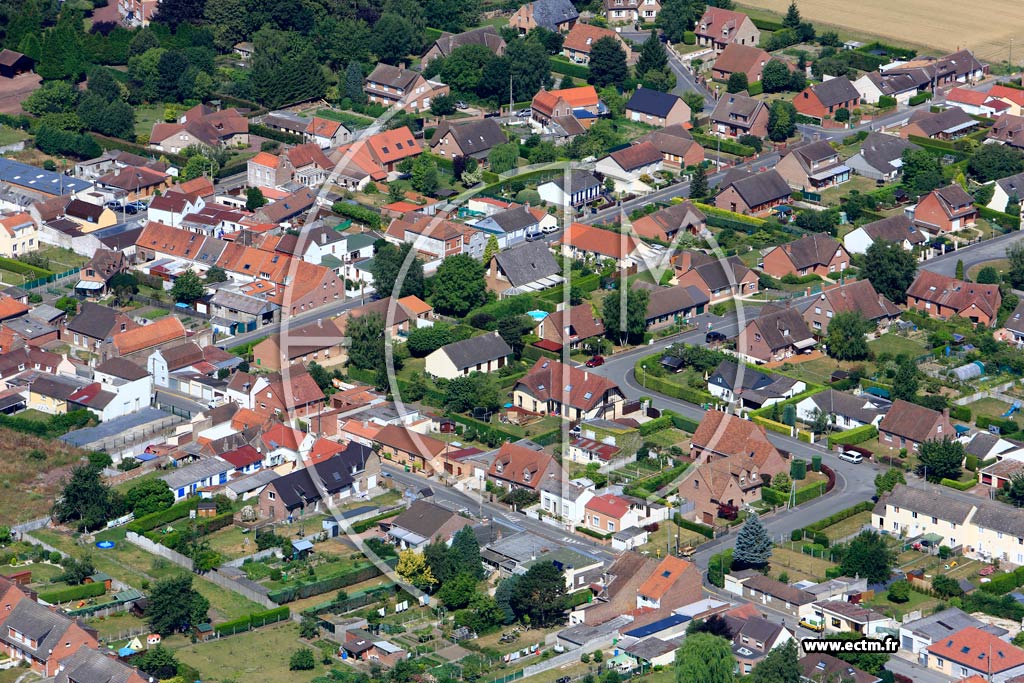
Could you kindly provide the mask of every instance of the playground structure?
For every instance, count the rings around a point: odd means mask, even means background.
[[[1000,416],[1003,418],[1008,418],[1012,416],[1016,411],[1020,410],[1021,406],[1021,401],[1016,400],[1005,413]]]

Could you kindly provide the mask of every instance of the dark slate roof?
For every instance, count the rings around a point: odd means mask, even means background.
[[[769,385],[774,381],[769,375],[745,366],[742,373],[739,373],[739,366],[736,362],[729,360],[723,360],[709,378],[708,382],[731,390],[744,389],[760,389]]]
[[[569,192],[579,192],[597,186],[601,185],[601,181],[596,178],[591,172],[583,170],[574,169],[570,171],[568,179]],[[566,177],[564,173],[550,181],[563,191],[566,191]],[[1024,191],[1020,195],[1024,198]]]
[[[954,129],[961,130],[971,124],[977,125],[976,121],[959,107],[951,107],[942,111],[935,113],[928,111],[918,111],[910,117],[909,122],[916,123],[925,135],[929,137]]]
[[[518,207],[497,213],[489,217],[491,221],[507,233],[515,232],[538,224],[538,221],[527,206],[520,206]]]
[[[790,195],[793,192],[785,180],[774,168],[767,171],[755,174],[746,174],[742,177],[736,177],[740,174],[726,177],[719,189],[721,191],[732,186],[748,206],[755,207]]]
[[[545,243],[538,241],[528,243],[497,253],[495,258],[502,270],[508,278],[513,287],[522,286],[546,277],[561,275],[561,269],[559,265]]]
[[[68,617],[57,613],[34,601],[26,599],[20,601],[8,614],[4,622],[5,627],[0,634],[0,639],[13,644],[18,648],[44,660],[50,659],[48,653],[55,649],[60,639],[72,622]],[[38,644],[33,648],[23,642],[14,641],[8,634],[8,628],[12,628]]]
[[[764,104],[761,100],[749,96],[743,93],[736,93],[723,96],[716,105],[711,117],[713,121],[729,122],[734,124],[743,123],[737,120],[733,117],[740,117],[749,123],[752,118]]]
[[[147,680],[147,676],[116,658],[97,650],[86,647],[80,647],[72,656],[62,661],[61,671],[56,676],[55,683],[127,683],[134,673],[142,680]]]
[[[812,90],[818,98],[821,103],[826,107],[848,102],[852,100],[859,101],[860,95],[852,83],[847,77],[843,76],[830,79],[812,87]]]
[[[69,331],[87,336],[94,339],[105,340],[113,330],[117,319],[117,311],[111,308],[90,302],[85,302],[81,304],[78,314],[66,326]]]
[[[512,355],[512,350],[496,331],[449,344],[442,347],[438,350],[446,354],[456,368],[471,368],[479,363],[483,363]]]
[[[926,242],[926,236],[916,228],[912,220],[903,213],[860,226],[871,237],[873,241],[878,240],[900,243],[906,240],[913,244]]]
[[[680,101],[679,97],[670,93],[665,93],[640,87],[635,92],[626,105],[626,109],[640,112],[660,117],[664,117],[668,115],[675,104]]]
[[[450,132],[462,151],[468,155],[478,155],[486,153],[493,147],[506,143],[508,140],[498,124],[492,117],[480,120],[454,125],[444,121],[438,126],[431,140],[432,145]]]
[[[824,413],[850,417],[864,423],[870,423],[876,418],[887,410],[889,406],[884,404],[877,403],[875,398],[867,394],[857,396],[832,389],[828,389],[811,397],[815,405]]]
[[[559,23],[575,20],[579,17],[579,13],[570,0],[533,0],[533,18],[539,26],[555,31]]]
[[[416,500],[406,510],[392,520],[392,526],[407,530],[427,539],[433,538],[441,529],[445,525],[458,515],[429,501]]]
[[[996,180],[996,184],[1000,186],[1009,197],[1015,195],[1020,199],[1024,199],[1024,173],[1014,175]]]
[[[367,446],[351,441],[345,449],[332,457],[315,464],[312,469],[305,467],[278,478],[272,482],[286,508],[290,510],[321,499],[320,487],[324,488],[329,495],[344,489],[354,481],[352,470],[354,466],[357,473],[365,469],[366,463],[373,451]],[[311,475],[312,470],[318,475],[315,481]]]
[[[97,372],[108,374],[119,378],[131,381],[137,380],[149,376],[148,371],[137,364],[123,358],[114,357],[107,360],[95,368]]]
[[[973,507],[971,503],[943,493],[940,496],[938,491],[930,488],[920,488],[903,485],[897,485],[892,491],[882,496],[875,508],[875,514],[885,516],[885,505],[892,505],[946,521],[963,524],[969,515]]]
[[[827,265],[841,247],[840,243],[829,235],[818,233],[813,233],[778,247],[787,254],[795,267],[800,270],[820,265]]]
[[[866,163],[877,170],[884,173],[891,172],[897,168],[892,162],[901,158],[903,152],[909,149],[920,149],[917,145],[895,136],[872,131],[862,143],[860,149],[860,154]]]
[[[811,333],[799,310],[795,308],[782,308],[766,306],[752,324],[756,324],[767,346],[774,351],[814,337]]]
[[[408,69],[381,63],[377,63],[374,69],[367,78],[367,81],[405,90],[407,90],[411,83],[416,79],[419,74]]]

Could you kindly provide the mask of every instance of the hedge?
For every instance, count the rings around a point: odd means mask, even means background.
[[[258,124],[250,123],[248,129],[250,134],[287,144],[300,144],[304,141],[301,136],[289,133]]]
[[[363,533],[371,528],[381,521],[398,515],[403,509],[396,509],[372,517],[370,518],[353,523],[351,528],[354,533]]]
[[[552,56],[549,59],[550,70],[556,73],[584,80],[588,79],[590,74],[589,69],[585,66],[573,63],[562,57]]]
[[[743,157],[753,156],[757,153],[755,149],[749,146],[741,144],[732,140],[718,138],[713,136],[697,133],[691,133],[693,139],[703,147]]]
[[[762,426],[771,431],[790,436],[792,433],[792,428],[788,425],[770,419],[762,416],[752,416],[752,421],[757,424]]]
[[[140,535],[159,527],[189,516],[189,511],[196,508],[198,504],[198,499],[193,498],[173,505],[165,509],[136,519],[126,525],[126,529]]]
[[[365,581],[381,575],[381,571],[375,565],[369,565],[361,568],[319,580],[301,583],[270,592],[267,597],[278,605],[310,597]]]
[[[451,419],[466,426],[474,429],[482,433],[493,432],[498,434],[505,439],[509,439],[513,441],[518,441],[520,437],[514,434],[492,426],[488,424],[467,416],[458,414],[451,414]]]
[[[1007,434],[1019,431],[1021,429],[1016,422],[1012,420],[993,417],[986,415],[978,415],[976,422],[977,429],[987,429],[991,426],[999,427],[1000,433]]]
[[[672,420],[673,426],[677,429],[691,433],[695,433],[695,432],[699,426],[699,421],[680,415],[673,415]]]
[[[750,226],[757,227],[763,226],[767,221],[763,219],[734,212],[719,208],[715,206],[694,201],[694,205],[702,211],[707,217],[716,216],[724,218]]]
[[[768,487],[762,487],[761,492],[761,496],[762,500],[773,506],[780,506],[785,505],[788,500],[788,495],[784,493]]]
[[[363,224],[372,229],[376,230],[380,229],[382,222],[382,217],[377,212],[362,205],[340,201],[334,203],[331,210],[341,215],[351,218],[355,221]]]
[[[598,532],[582,526],[577,526],[576,529],[578,531],[593,538],[600,540],[608,540],[613,536],[610,534],[606,534]]]
[[[530,439],[535,443],[542,446],[548,446],[560,440],[562,432],[562,428],[557,428],[533,437]]]
[[[776,32],[784,29],[785,27],[782,23],[774,20],[751,17],[751,20],[755,27],[762,31]]]
[[[53,272],[16,260],[4,257],[0,257],[0,268],[12,272],[22,275],[31,276],[34,278],[41,278],[50,276],[55,274]]]
[[[560,355],[556,352],[541,348],[533,345],[529,345],[524,348],[522,352],[522,359],[530,361],[536,361],[543,357],[554,360],[560,360]]]
[[[863,501],[853,506],[840,511],[823,519],[808,525],[804,529],[812,531],[821,531],[828,527],[838,523],[863,512],[873,510],[875,504],[871,501]]]
[[[97,133],[91,133],[104,150],[115,149],[125,151],[148,158],[156,158],[153,154],[153,150],[143,145],[117,138],[107,136]],[[164,157],[172,164],[180,168],[187,164],[187,158],[183,155],[163,152],[159,156]]]
[[[679,526],[683,528],[700,534],[710,539],[714,539],[714,531],[712,527],[685,519],[678,512],[673,516],[673,521]]]
[[[283,606],[251,614],[242,617],[217,624],[216,631],[218,635],[231,635],[285,620],[290,618],[290,609]]]
[[[984,205],[975,204],[980,217],[995,223],[1008,230],[1018,230],[1020,226],[1020,217],[994,210]]]
[[[647,436],[656,432],[672,427],[672,419],[671,415],[663,415],[660,417],[649,421],[639,426],[639,433],[643,436]]]
[[[798,489],[795,494],[795,504],[799,505],[822,495],[827,486],[826,482],[820,482]]]
[[[923,103],[930,99],[931,94],[927,92],[921,92],[909,98],[908,103],[911,106],[915,106]]]
[[[1008,593],[1024,584],[1024,567],[1019,567],[1013,571],[1001,574],[997,576],[993,576],[989,582],[980,584],[981,590],[988,592],[1000,594]]]
[[[970,489],[977,485],[978,479],[974,478],[966,482],[962,482],[945,478],[944,478],[939,482],[943,485],[959,491],[965,491]]]
[[[970,421],[972,417],[972,412],[968,407],[959,405],[952,405],[949,409],[949,416],[953,419],[966,422]]]
[[[631,482],[623,487],[623,493],[627,495],[636,495],[630,491],[635,491],[638,487],[650,492],[654,492],[665,486],[681,475],[686,471],[688,464],[683,463],[660,472],[654,476]]]
[[[875,426],[870,424],[839,432],[828,435],[828,442],[829,448],[833,448],[837,445],[853,445],[862,443],[878,436],[878,431]]]
[[[101,596],[105,593],[106,589],[104,582],[93,582],[54,590],[38,594],[39,599],[50,604],[56,604]]]
[[[761,81],[757,81],[748,85],[747,91],[750,96],[755,96],[763,94],[763,86]]]
[[[588,590],[581,590],[566,596],[566,604],[569,609],[572,609],[581,605],[589,603],[593,601],[593,593]]]

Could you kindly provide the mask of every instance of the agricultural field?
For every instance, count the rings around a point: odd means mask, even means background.
[[[897,3],[880,0],[868,0],[858,3],[849,3],[842,0],[818,0],[813,3],[804,3],[800,8],[803,18],[814,22],[819,32],[827,28],[839,28],[840,33],[864,38],[875,36],[900,44],[912,44],[949,52],[965,48],[972,49],[978,58],[985,60],[1005,59],[1015,28],[1024,24],[1024,5],[1014,0],[987,0],[980,5],[965,4],[953,5],[937,0],[907,0]],[[743,11],[747,6],[768,11],[780,17],[784,15],[789,5],[789,0],[747,0],[736,8]],[[995,16],[1001,17],[996,25],[990,20]]]

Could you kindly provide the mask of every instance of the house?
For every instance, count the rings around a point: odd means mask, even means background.
[[[833,287],[826,287],[814,301],[810,302],[804,312],[804,318],[814,333],[820,337],[826,337],[828,330],[829,322],[836,313],[855,312],[863,319],[875,325],[875,329],[868,335],[882,334],[887,331],[891,323],[899,319],[901,311],[895,304],[882,295],[878,294],[868,279],[845,282]]]
[[[489,215],[475,222],[473,227],[496,237],[500,248],[504,249],[525,241],[528,235],[538,234],[540,230],[540,221],[549,219],[545,212],[541,211],[542,218],[538,218],[527,204]]]
[[[512,400],[515,406],[535,413],[557,415],[570,420],[592,419],[601,417],[614,418],[620,414],[624,395],[617,385],[608,379],[577,367],[564,365],[557,361],[542,358],[537,360],[524,377],[516,381],[512,393]]]
[[[207,147],[212,149],[232,147],[238,145],[249,145],[248,119],[237,109],[216,110],[205,105],[200,104],[184,112],[175,123],[158,122],[153,124],[149,142],[150,146],[162,152],[167,152],[176,154],[191,146]]]
[[[561,348],[567,345],[571,349],[577,349],[587,340],[604,335],[604,324],[594,311],[590,303],[584,303],[554,312],[537,322],[535,333],[540,339],[549,341]]]
[[[57,197],[66,197],[73,198],[93,188],[93,184],[89,181],[68,176],[56,171],[51,171],[3,157],[0,161],[0,188],[13,191],[32,200],[45,200]]]
[[[916,247],[923,246],[928,240],[926,233],[918,229],[912,220],[904,214],[899,214],[865,224],[847,233],[843,240],[844,247],[849,254],[864,254],[872,244],[879,241],[890,242],[899,245],[906,251],[911,251]]]
[[[900,129],[900,137],[906,139],[913,136],[943,140],[952,140],[960,138],[973,131],[980,124],[960,108],[952,107],[934,113],[928,110],[916,110],[910,117],[906,126]]]
[[[976,91],[961,87],[954,87],[946,95],[946,103],[961,109],[966,113],[975,116],[981,116],[993,118],[1009,113],[1013,107],[1011,103],[985,92]]]
[[[985,680],[1003,683],[1024,674],[1024,650],[1014,646],[994,635],[975,627],[967,627],[937,643],[932,644],[925,649],[927,668],[954,677],[982,676]]]
[[[551,180],[540,184],[537,189],[542,201],[558,207],[570,207],[577,208],[597,200],[602,190],[602,183],[591,172],[577,169],[572,169],[566,173]]]
[[[597,91],[593,85],[583,86],[550,91],[542,89],[534,96],[531,102],[531,115],[533,120],[543,124],[565,117],[575,117],[585,119],[584,127],[588,127],[595,117],[606,111],[598,96]]]
[[[407,214],[402,218],[393,219],[383,237],[394,244],[411,243],[414,249],[432,260],[445,258],[464,252],[464,234],[457,224],[438,216],[432,217],[419,214]]]
[[[415,113],[429,110],[431,101],[438,96],[450,94],[450,88],[445,84],[427,79],[421,73],[399,66],[394,66],[378,62],[373,70],[365,79],[363,89],[369,101],[387,107],[398,105],[401,109]]]
[[[635,263],[638,257],[639,241],[629,235],[612,233],[590,225],[574,222],[563,234],[556,244],[560,245],[561,255],[576,260],[591,260],[598,263],[611,259],[615,264],[616,269],[623,269]]]
[[[766,51],[753,45],[746,45],[738,43],[729,43],[725,48],[715,59],[711,67],[712,76],[714,80],[725,82],[735,73],[741,73],[745,75],[749,84],[760,82],[763,68],[771,59],[771,55]]]
[[[988,208],[999,211],[1006,212],[1009,205],[1015,202],[1018,204],[1024,199],[1024,173],[1022,173],[995,180],[992,198],[987,205]]]
[[[386,330],[388,337],[394,340],[400,340],[412,330],[420,326],[418,322],[419,319],[415,311],[403,304],[401,299],[394,299],[390,296],[383,299],[379,299],[342,313],[334,322],[343,333],[348,321],[369,314],[375,314],[381,316],[389,326]]]
[[[382,455],[400,465],[407,466],[413,471],[421,471],[430,472],[432,465],[432,461],[445,453],[448,447],[447,443],[412,431],[403,426],[388,424],[378,431],[373,440]]]
[[[1012,87],[1000,83],[996,83],[988,89],[987,94],[992,98],[997,99],[1010,106],[1005,112],[1017,116],[1024,114],[1024,93]]]
[[[731,414],[714,409],[706,412],[692,438],[690,446],[690,457],[697,465],[715,462],[725,462],[732,458],[740,458],[749,460],[751,465],[763,470],[772,476],[788,469],[787,458],[769,441],[764,427]]]
[[[499,486],[510,490],[523,489],[530,491],[538,491],[541,483],[547,480],[561,480],[561,468],[556,460],[549,454],[506,441],[498,450],[486,473],[487,478]]]
[[[861,144],[859,151],[844,163],[855,173],[877,181],[892,182],[898,177],[902,166],[902,155],[909,149],[921,149],[916,145],[896,136],[872,131]]]
[[[663,154],[663,167],[678,169],[699,165],[704,161],[705,155],[704,148],[695,141],[683,125],[679,124],[672,124],[660,130],[652,131],[636,139],[633,143],[650,142]]]
[[[798,620],[813,614],[814,604],[817,599],[814,595],[806,591],[758,574],[751,577],[742,582],[743,597],[757,605],[771,606],[773,611],[782,612]]]
[[[574,26],[579,16],[578,12],[569,0],[534,0],[523,5],[513,13],[509,20],[509,26],[519,31],[520,34],[525,34],[534,28],[541,27],[553,32],[566,33]]]
[[[440,156],[453,159],[457,157],[471,157],[484,162],[489,152],[493,147],[506,143],[508,139],[492,117],[464,123],[452,124],[446,119],[442,120],[435,130],[430,142],[431,151]]]
[[[758,363],[780,361],[809,350],[816,345],[816,341],[798,309],[789,307],[765,306],[757,317],[746,324],[737,341],[737,348],[740,355]]]
[[[579,479],[570,481],[564,478],[542,481],[540,485],[540,505],[543,510],[554,518],[562,521],[572,527],[583,523],[585,516],[585,505],[594,494],[594,486],[592,481]]]
[[[186,194],[172,189],[161,195],[153,198],[150,202],[147,215],[150,220],[174,227],[180,227],[186,216],[200,212],[205,208],[206,204],[203,198],[197,194]],[[268,158],[277,159],[273,154],[261,153],[247,162],[248,175],[251,186],[271,186],[264,183],[254,183],[254,170],[258,171],[264,168],[259,165],[259,160]]]
[[[159,477],[168,487],[174,495],[176,502],[198,493],[199,489],[226,484],[230,475],[234,470],[234,466],[218,457],[203,458],[194,463],[174,468]]]
[[[419,549],[431,542],[448,542],[459,531],[467,526],[471,526],[471,521],[445,508],[423,499],[413,501],[402,513],[388,521],[387,536],[397,545],[403,548]]]
[[[130,361],[120,358],[111,358],[96,366],[94,372],[94,381],[100,386],[86,394],[88,401],[79,401],[81,394],[77,393],[68,398],[71,402],[78,403],[99,413],[101,418],[106,421],[136,412],[150,405],[153,391],[153,380],[146,369]],[[96,408],[91,404],[97,394],[110,394],[103,406]]]
[[[629,501],[610,493],[593,496],[584,506],[585,517],[584,522],[584,527],[601,534],[613,534],[626,528],[633,526]]]
[[[496,331],[442,346],[425,357],[425,371],[429,376],[452,379],[475,372],[489,373],[503,368],[512,359],[512,350]]]
[[[723,360],[707,380],[707,390],[714,396],[727,403],[738,402],[745,407],[758,408],[771,405],[792,397],[804,391],[807,387],[804,382],[781,376],[769,375],[729,360]]]
[[[17,258],[37,249],[39,245],[36,223],[28,213],[23,212],[0,217],[0,255],[10,258]]]
[[[878,71],[868,72],[864,74],[853,83],[859,94],[862,101],[868,104],[878,105],[880,98],[887,97],[895,99],[897,105],[908,105],[910,98],[919,93],[930,89],[931,82],[926,70],[918,68],[894,72],[887,70],[883,73]]]
[[[632,222],[632,230],[639,236],[672,244],[677,235],[681,232],[696,236],[702,235],[707,231],[706,216],[689,201],[684,201],[658,210],[653,213],[646,215]]]
[[[113,351],[120,356],[125,356],[161,345],[184,339],[186,335],[185,329],[179,318],[175,316],[166,316],[147,325],[115,334],[112,339]]]
[[[899,630],[900,646],[903,651],[919,656],[930,645],[941,642],[965,628],[972,627],[984,630],[997,636],[1005,635],[1005,630],[996,626],[991,626],[977,618],[966,613],[959,608],[951,607],[927,616],[901,624]]]
[[[90,302],[80,303],[78,314],[62,325],[60,336],[62,341],[77,349],[99,353],[101,345],[112,339],[115,334],[122,333],[140,327],[130,317],[111,308]]]
[[[739,12],[708,6],[702,16],[696,23],[694,30],[698,45],[712,48],[717,52],[721,52],[731,43],[748,46],[756,46],[760,41],[760,32],[747,15]]]
[[[622,193],[643,194],[653,191],[653,175],[661,170],[662,154],[651,142],[641,142],[611,153],[597,162],[595,170],[614,182],[615,191]]]
[[[860,95],[850,80],[845,76],[828,79],[819,84],[809,86],[794,97],[793,104],[799,113],[809,117],[821,120],[832,118],[839,109],[846,109],[851,112],[859,104]]]
[[[610,24],[633,23],[654,23],[661,8],[661,0],[603,0],[602,6],[606,21]]]
[[[148,683],[149,676],[108,653],[88,646],[82,646],[72,655],[61,661],[53,683]]]
[[[587,438],[577,438],[570,443],[567,459],[572,462],[585,465],[593,462],[608,463],[620,453],[620,448],[610,443],[606,443]],[[600,524],[593,528],[600,529]],[[620,524],[619,529],[625,529]]]
[[[315,144],[321,149],[327,149],[339,146],[349,141],[352,137],[352,132],[340,122],[313,116],[310,121],[303,135],[307,142]]]
[[[679,285],[697,287],[709,300],[709,305],[738,296],[754,294],[758,291],[759,281],[758,275],[744,264],[739,258],[734,256],[721,260],[711,255],[691,250],[682,250],[673,260],[676,270],[673,282]]]
[[[636,609],[641,610],[646,608],[670,612],[689,604],[699,601],[702,595],[701,584],[701,572],[694,563],[669,555],[660,561],[653,571],[636,590]]]
[[[645,317],[648,330],[656,330],[680,324],[689,319],[704,312],[710,299],[697,287],[679,285],[662,287],[638,281],[633,284],[634,289],[647,289],[649,293]]]
[[[571,61],[578,64],[589,64],[592,45],[603,38],[612,38],[621,46],[627,57],[627,63],[634,63],[636,59],[630,46],[621,37],[618,33],[612,30],[577,21],[565,36],[562,46],[561,54]]]
[[[880,637],[895,630],[897,624],[892,618],[857,604],[843,600],[820,600],[814,604],[814,614],[824,626],[825,634],[850,632],[860,634],[866,637]]]
[[[998,118],[990,129],[987,135],[987,140],[993,141],[1019,149],[1024,149],[1024,116],[1016,116],[1004,114]]]
[[[630,120],[664,128],[671,125],[690,126],[691,111],[689,106],[678,96],[670,93],[664,93],[639,86],[626,104],[625,117]]]
[[[850,261],[850,256],[839,242],[826,234],[813,233],[774,248],[763,257],[763,271],[772,277],[779,278],[789,275],[795,275],[801,277],[811,274],[824,278],[832,278],[846,270]]]
[[[111,172],[96,179],[95,184],[98,190],[105,190],[110,197],[126,202],[139,201],[153,196],[158,192],[163,192],[171,187],[173,178],[169,174],[146,167],[125,167]],[[105,217],[105,221],[109,226],[115,219],[111,210]],[[99,225],[97,221],[79,218],[76,222],[81,225],[85,223],[95,223]],[[97,214],[103,216],[102,208]],[[157,126],[174,124],[154,124]]]
[[[0,639],[0,650],[13,662],[22,664],[46,679],[58,675],[62,663],[73,661],[75,655],[81,648],[98,648],[97,632],[85,624],[37,602],[19,588],[8,585],[3,595],[5,611],[0,616],[0,628],[2,632]]]
[[[968,318],[976,325],[991,326],[995,324],[997,315],[1002,302],[1002,297],[997,285],[985,285],[958,280],[929,271],[921,270],[907,291],[907,306],[923,312],[930,317],[942,319],[957,316]]]
[[[323,367],[334,366],[347,360],[347,356],[345,336],[334,319],[318,320],[299,326],[289,326],[285,335],[272,334],[252,347],[253,365],[260,369],[278,371],[296,362],[306,364],[314,362]]]
[[[878,426],[880,443],[891,449],[905,449],[909,452],[916,452],[920,444],[930,440],[954,439],[956,434],[946,410],[941,412],[897,399]]]
[[[108,284],[115,276],[127,271],[128,266],[127,260],[122,252],[116,252],[105,249],[97,249],[94,255],[85,265],[80,272],[80,280],[76,286],[76,291],[88,296],[98,297],[102,296],[107,292]]]
[[[604,564],[602,560],[566,547],[557,547],[548,552],[545,552],[537,557],[520,563],[513,569],[514,573],[526,573],[535,565],[541,563],[551,563],[563,574],[565,581],[566,593],[570,594],[585,591],[590,592],[591,580],[603,570]]]
[[[818,191],[839,185],[850,180],[851,169],[840,160],[839,153],[826,141],[813,141],[795,146],[781,158],[775,168],[780,175],[795,189],[810,191]]]
[[[753,98],[743,93],[724,94],[718,101],[710,117],[710,132],[727,137],[738,137],[749,134],[761,138],[766,137],[768,133],[767,128],[769,116],[768,108],[762,100]]]
[[[0,77],[12,79],[18,75],[24,73],[31,72],[34,65],[34,60],[30,57],[18,52],[8,49],[4,49],[0,51]]]
[[[857,668],[842,660],[827,654],[812,653],[799,660],[801,681],[808,683],[828,683],[832,681],[841,680],[845,683],[881,683],[882,679]]]
[[[739,673],[745,675],[750,674],[754,667],[772,650],[783,645],[793,639],[792,633],[783,625],[774,623],[759,615],[748,616],[744,618],[733,616],[728,612],[723,617],[732,631],[733,656],[736,661]]]
[[[923,229],[934,234],[955,232],[974,225],[979,214],[973,204],[973,199],[959,184],[954,184],[934,190],[921,199],[913,210],[914,221]]]
[[[747,215],[761,215],[769,213],[774,207],[791,203],[792,190],[786,180],[774,169],[754,174],[736,169],[727,173],[720,185],[714,203],[717,208]]]
[[[500,57],[504,55],[506,45],[505,41],[493,26],[489,25],[469,30],[458,34],[443,32],[424,53],[420,60],[420,65],[424,70],[434,59],[447,57],[457,48],[469,45],[481,45],[490,50],[495,56]]]
[[[564,281],[560,266],[544,242],[531,242],[494,254],[487,266],[485,277],[487,289],[502,298],[528,292],[537,292],[556,285]]]
[[[367,493],[377,487],[381,476],[380,459],[368,446],[352,442],[329,457],[302,467],[269,482],[259,495],[258,510],[260,518],[266,520],[289,520],[294,517],[321,511],[321,502],[328,509],[352,497]]]

